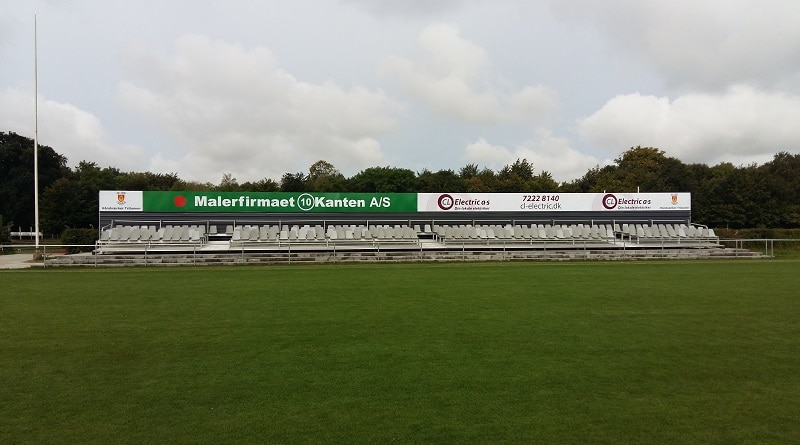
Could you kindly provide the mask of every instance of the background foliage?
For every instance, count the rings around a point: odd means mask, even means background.
[[[70,245],[68,249],[68,253],[73,254],[83,251],[87,252],[93,250],[95,244],[98,239],[98,231],[94,229],[77,229],[69,228],[64,230],[61,236],[61,244]],[[86,247],[80,247],[79,245],[82,245]]]
[[[728,162],[712,166],[702,164],[687,164],[654,147],[633,147],[624,152],[610,165],[592,168],[580,178],[558,184],[546,170],[537,172],[530,161],[522,158],[496,171],[470,163],[457,170],[447,169],[434,172],[426,169],[417,172],[404,168],[381,166],[367,168],[348,178],[329,162],[321,160],[310,166],[308,172],[286,172],[279,181],[268,178],[240,183],[231,173],[221,172],[220,184],[204,183],[180,179],[176,173],[123,172],[113,167],[102,167],[91,161],[82,161],[73,169],[66,166],[68,160],[50,147],[40,146],[39,155],[41,229],[48,234],[57,234],[68,228],[89,228],[96,225],[98,190],[134,190],[249,191],[267,192],[272,191],[370,192],[377,193],[400,192],[617,192],[692,192],[693,221],[717,228],[800,228],[800,155],[782,151],[775,154],[772,160],[761,165],[735,166]],[[27,230],[33,226],[33,140],[16,134],[0,132],[0,212],[7,224]]]
[[[10,225],[4,222],[2,215],[0,215],[0,244],[10,242]]]

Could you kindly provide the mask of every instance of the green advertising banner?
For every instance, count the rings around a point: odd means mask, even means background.
[[[387,213],[398,212],[417,212],[417,193],[333,193],[311,192],[197,192],[181,191],[175,192],[143,191],[142,212],[216,212],[271,213],[326,212],[383,212]]]

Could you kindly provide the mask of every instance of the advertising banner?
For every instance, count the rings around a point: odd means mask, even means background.
[[[307,192],[201,192],[177,191],[99,191],[99,211],[150,212],[185,212],[296,213],[342,212],[357,213],[469,212],[588,212],[645,211],[691,211],[691,193],[418,193],[329,193]]]
[[[629,211],[656,211],[675,210],[686,211],[691,209],[691,193],[526,193],[419,193],[417,211],[436,212],[456,212],[460,211],[479,212],[549,212],[594,211],[598,212]]]
[[[416,212],[417,202],[416,194],[410,193],[399,194],[347,193],[283,192],[192,192],[184,191],[172,192],[146,191],[143,194],[143,212],[221,212],[266,213],[343,212]]]
[[[99,191],[99,211],[114,211],[139,212],[143,211],[143,191]]]

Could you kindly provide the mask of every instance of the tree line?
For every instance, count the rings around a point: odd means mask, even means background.
[[[307,172],[286,172],[278,181],[268,178],[240,183],[229,173],[224,173],[219,184],[182,180],[176,173],[124,172],[114,167],[102,167],[91,161],[82,161],[74,168],[68,167],[66,158],[48,146],[39,146],[40,228],[44,233],[57,235],[67,228],[92,228],[98,220],[98,190],[156,190],[286,192],[316,191],[321,192],[371,192],[375,193],[410,192],[617,192],[690,192],[692,196],[692,217],[694,222],[720,228],[800,228],[800,155],[780,151],[770,161],[760,165],[735,166],[729,162],[711,166],[703,164],[687,164],[655,147],[633,147],[624,152],[610,165],[592,168],[578,179],[558,184],[547,171],[536,172],[532,163],[523,158],[496,170],[468,163],[457,170],[445,169],[434,172],[426,169],[418,172],[398,167],[369,167],[347,178],[329,162],[321,160],[312,164]],[[28,229],[34,226],[33,140],[15,133],[0,133],[0,225],[6,234],[9,227]]]

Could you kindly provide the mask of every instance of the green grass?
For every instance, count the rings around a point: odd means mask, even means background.
[[[611,443],[800,443],[800,261],[764,260],[760,261],[428,264],[272,267],[71,269],[0,271],[0,443]]]

